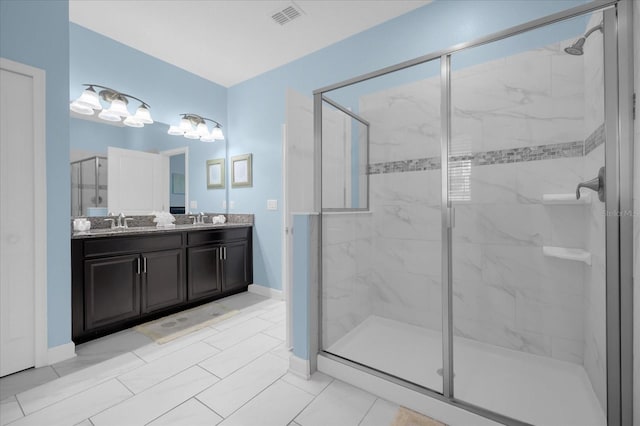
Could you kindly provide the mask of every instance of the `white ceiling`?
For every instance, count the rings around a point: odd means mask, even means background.
[[[432,0],[296,0],[295,5],[302,9],[303,15],[283,25],[277,24],[271,17],[273,13],[290,5],[292,1],[280,0],[69,0],[69,20],[82,26],[226,87],[231,86],[292,61],[350,36],[427,4]]]

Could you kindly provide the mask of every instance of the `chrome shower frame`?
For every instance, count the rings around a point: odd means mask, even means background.
[[[507,425],[522,425],[526,423],[468,403],[455,398],[453,376],[452,317],[451,240],[451,204],[448,198],[448,163],[451,125],[450,108],[450,57],[456,52],[493,42],[595,11],[603,11],[605,112],[605,159],[607,187],[605,206],[607,212],[606,223],[606,321],[607,363],[607,425],[612,426],[632,425],[633,419],[633,216],[623,212],[633,212],[633,69],[632,0],[595,1],[519,25],[497,33],[458,45],[321,88],[314,91],[314,129],[315,187],[314,210],[320,214],[318,234],[318,265],[322,265],[322,97],[328,92],[431,61],[439,60],[441,72],[441,159],[442,210],[443,348],[443,393],[438,392],[336,355],[324,351],[322,340],[322,298],[317,296],[317,311],[311,312],[310,353],[333,360],[441,401]],[[322,267],[317,267],[317,287],[311,285],[310,294],[322,295]],[[317,358],[311,355],[310,364],[313,372],[317,364]]]

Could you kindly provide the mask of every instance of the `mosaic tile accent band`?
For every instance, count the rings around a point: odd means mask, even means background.
[[[585,151],[584,155],[587,155],[600,145],[604,143],[605,139],[605,134],[604,123],[598,127],[585,141]]]
[[[585,156],[604,142],[604,124],[601,124],[585,141],[578,141],[499,150],[472,153],[460,155],[454,155],[450,157],[452,163],[464,163],[475,166],[512,163]],[[413,171],[436,170],[441,168],[441,157],[430,157],[416,159],[369,164],[369,175],[407,172]]]

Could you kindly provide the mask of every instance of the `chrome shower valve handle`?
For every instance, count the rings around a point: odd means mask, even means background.
[[[581,195],[580,192],[580,188],[587,188],[592,190],[598,193],[598,197],[601,202],[605,202],[605,168],[601,167],[596,178],[585,182],[579,183],[576,189],[576,198],[580,199]]]

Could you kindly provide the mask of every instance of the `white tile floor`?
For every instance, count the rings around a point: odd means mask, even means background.
[[[351,425],[374,426],[390,425],[398,409],[397,405],[317,372],[309,382],[287,372],[289,353],[285,347],[285,303],[248,293],[244,293],[224,299],[225,306],[241,311],[232,318],[162,345],[158,345],[132,329],[77,346],[78,357],[53,366],[29,370],[0,379],[0,424],[44,426],[55,425],[110,426],[149,425],[294,426],[347,426]]]

